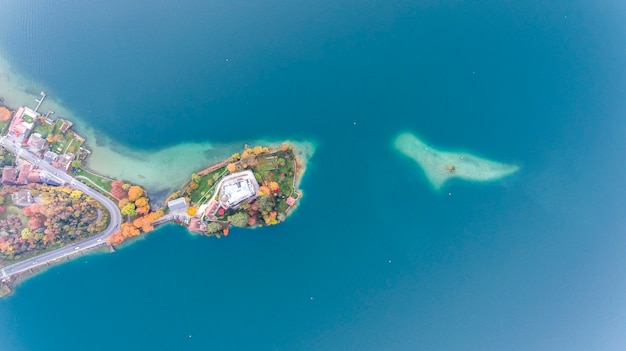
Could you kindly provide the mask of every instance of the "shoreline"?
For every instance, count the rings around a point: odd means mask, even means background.
[[[116,141],[111,136],[98,133],[87,121],[77,116],[64,106],[61,100],[46,95],[46,99],[38,106],[38,112],[43,115],[50,114],[53,121],[61,118],[74,124],[74,130],[86,140],[84,146],[91,152],[85,162],[85,168],[101,176],[141,185],[148,193],[157,194],[153,199],[157,200],[160,194],[171,193],[187,181],[188,177],[204,165],[211,167],[217,167],[228,160],[233,153],[240,150],[243,145],[266,145],[279,148],[285,143],[293,149],[294,174],[292,182],[294,195],[299,201],[304,193],[299,188],[309,160],[315,152],[316,144],[308,140],[296,141],[287,139],[282,141],[258,139],[253,141],[238,141],[230,143],[216,144],[209,142],[183,142],[153,150],[134,149],[130,146]],[[40,91],[48,90],[38,83],[32,82],[12,71],[8,62],[0,55],[0,97],[3,105],[14,111],[21,106],[35,106]],[[7,287],[9,295],[15,287],[23,281],[44,271],[53,266],[82,256],[105,251],[106,246],[97,246],[60,258],[56,261],[50,261],[22,272],[7,276],[0,284],[0,288]],[[145,238],[145,235],[138,235],[122,245],[123,248]],[[295,204],[288,206],[285,215],[289,216],[298,206]],[[0,289],[0,297],[5,296],[6,291]],[[223,235],[227,235],[226,227]]]
[[[14,71],[8,61],[0,55],[0,96],[8,106],[31,106],[42,89],[49,93],[41,107],[41,111],[54,110],[53,118],[64,118],[74,122],[74,129],[87,139],[87,146],[92,152],[88,159],[86,166],[99,174],[112,178],[122,179],[136,184],[140,184],[151,193],[171,192],[179,185],[184,183],[189,174],[197,172],[202,165],[219,163],[241,149],[244,144],[257,145],[280,145],[281,141],[260,138],[256,140],[240,140],[229,143],[197,142],[182,141],[178,143],[157,149],[137,149],[116,140],[111,136],[101,134],[90,125],[88,121],[75,114],[72,110],[64,105],[64,101],[56,96],[54,90],[27,78]],[[311,156],[315,149],[315,143],[306,140],[301,142],[288,141],[300,149],[313,149],[307,153]]]
[[[16,292],[16,288],[24,282],[41,274],[46,272],[52,268],[61,266],[63,264],[74,261],[84,256],[90,256],[96,254],[105,254],[110,253],[109,248],[103,245],[99,245],[76,253],[65,257],[59,260],[43,265],[36,266],[27,271],[11,275],[4,280],[0,281],[0,299],[14,295]],[[2,290],[5,288],[8,289],[8,292]]]

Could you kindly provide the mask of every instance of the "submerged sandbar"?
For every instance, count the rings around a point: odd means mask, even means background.
[[[518,171],[519,167],[515,165],[500,163],[463,152],[455,152],[439,150],[430,146],[411,133],[403,133],[396,137],[394,144],[396,149],[405,155],[417,162],[424,172],[426,177],[435,189],[440,189],[446,181],[452,178],[458,178],[470,181],[479,182],[486,182],[498,180],[508,176]]]

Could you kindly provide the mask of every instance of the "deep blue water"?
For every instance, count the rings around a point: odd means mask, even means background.
[[[306,194],[297,211],[283,225],[251,231],[236,231],[222,240],[192,237],[176,226],[165,227],[117,253],[88,256],[54,268],[21,284],[13,296],[0,301],[0,350],[527,350],[625,350],[626,306],[624,188],[626,72],[625,7],[620,1],[495,1],[473,2],[443,1],[218,1],[210,2],[136,1],[16,1],[3,3],[0,18],[0,51],[19,72],[38,82],[98,131],[136,149],[154,149],[187,141],[243,142],[258,139],[309,139],[319,145],[301,185]],[[450,181],[440,193],[433,192],[415,164],[392,149],[393,136],[411,130],[438,147],[470,151],[522,167],[517,175],[489,185]]]

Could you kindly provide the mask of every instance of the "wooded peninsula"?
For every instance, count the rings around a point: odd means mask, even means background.
[[[192,174],[186,184],[169,195],[162,205],[154,205],[143,187],[123,180],[110,178],[88,168],[88,157],[91,153],[83,137],[72,130],[72,121],[63,118],[53,119],[36,111],[46,95],[42,92],[36,108],[21,107],[15,110],[0,104],[0,166],[2,170],[0,193],[0,297],[9,294],[17,281],[63,259],[67,259],[98,247],[108,246],[110,252],[114,252],[116,246],[166,223],[173,223],[186,227],[190,232],[217,237],[227,236],[232,227],[249,228],[274,225],[284,221],[302,196],[297,187],[304,170],[303,163],[294,145],[286,142],[274,147],[245,145],[242,151],[219,163]]]

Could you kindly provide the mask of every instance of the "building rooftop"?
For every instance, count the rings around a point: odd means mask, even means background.
[[[21,190],[17,192],[16,192],[11,195],[12,200],[15,205],[24,207],[29,205],[32,204],[33,200],[32,196],[29,190]]]
[[[38,133],[34,133],[29,137],[28,142],[29,147],[36,150],[40,150],[43,149],[46,143],[46,140],[42,138],[40,134]]]
[[[191,218],[191,219],[188,226],[188,230],[196,232],[203,232],[207,230],[207,225],[202,221],[198,218]]]
[[[70,121],[66,120],[62,120],[62,123],[59,129],[62,133],[64,133],[74,124]]]
[[[181,197],[170,201],[166,204],[170,210],[170,211],[174,211],[187,208],[187,203],[185,198]]]
[[[28,175],[29,175],[33,165],[26,161],[24,161],[21,166],[19,174],[16,183],[19,184],[26,184],[27,182]]]
[[[41,182],[49,185],[58,186],[63,184],[63,181],[62,181],[49,173],[45,171],[40,171],[39,176],[41,180]]]
[[[75,155],[71,153],[67,153],[63,155],[58,158],[57,162],[58,164],[54,166],[65,171],[69,170],[71,163],[75,158]]]
[[[54,161],[58,158],[58,154],[52,151],[46,151],[44,155],[44,161],[50,163]]]
[[[40,174],[41,174],[41,170],[37,169],[35,169],[30,172],[27,178],[27,182],[30,183],[40,183],[42,182]]]
[[[246,171],[234,173],[224,177],[220,183],[219,201],[221,206],[225,208],[235,208],[245,201],[250,201],[254,199],[258,196],[259,186],[251,170],[246,170]]]
[[[17,171],[16,167],[9,166],[5,166],[2,170],[2,184],[6,184],[8,185],[15,184]]]

